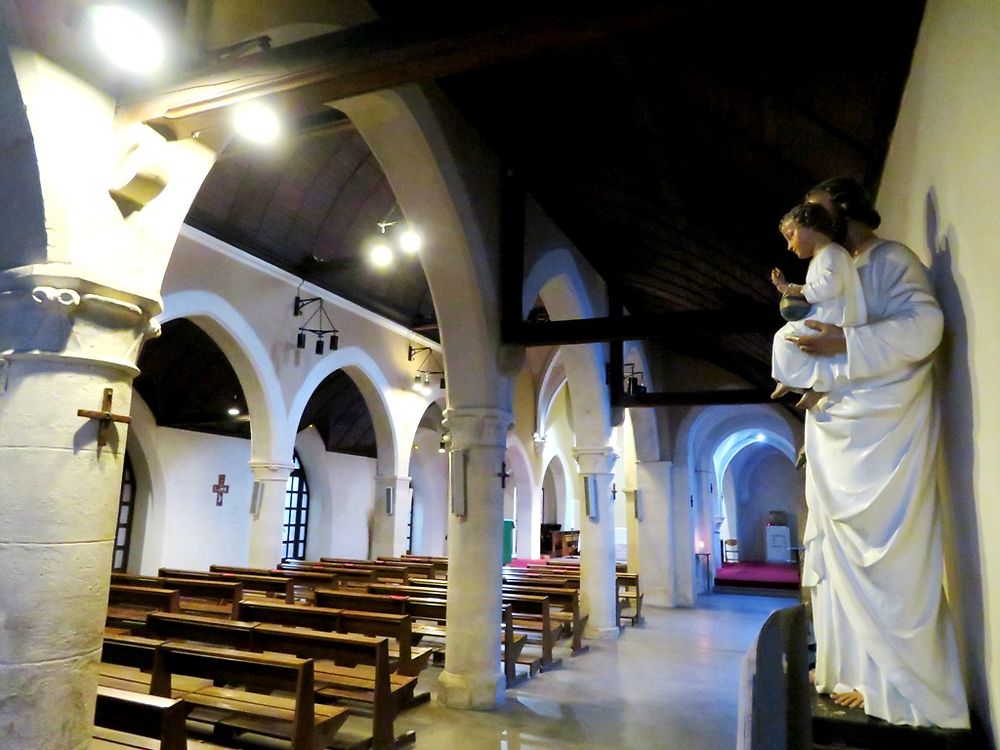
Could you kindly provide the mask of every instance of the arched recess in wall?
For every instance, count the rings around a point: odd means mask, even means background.
[[[512,516],[507,513],[507,498],[505,493],[505,518],[513,518],[516,524],[515,537],[515,553],[516,557],[538,559],[540,552],[541,493],[536,489],[539,485],[532,469],[532,463],[523,443],[512,431],[508,436],[505,459],[508,472],[507,487],[510,492]]]
[[[267,350],[247,321],[230,305],[220,297],[208,292],[194,290],[174,293],[164,298],[164,311],[159,320],[163,323],[180,318],[187,318],[208,334],[224,354],[236,373],[246,401],[251,422],[251,461],[291,463],[293,436],[288,434],[284,399]]]
[[[421,418],[415,434],[409,460],[409,473],[413,490],[411,514],[410,549],[413,554],[445,556],[447,548],[446,542],[448,514],[448,449],[442,425],[442,404],[437,401],[430,403]]]
[[[740,559],[746,561],[790,562],[795,559],[792,549],[800,545],[805,517],[804,484],[802,472],[796,470],[793,456],[769,442],[762,441],[746,446],[733,456],[720,478],[727,518],[721,536],[738,539]],[[769,528],[772,512],[784,517],[773,520],[776,526],[783,519],[787,531]],[[771,534],[778,534],[774,539],[770,539]]]
[[[344,347],[319,359],[304,379],[292,400],[287,419],[293,430],[299,427],[307,405],[322,383],[331,375],[339,370],[348,376],[360,394],[370,415],[375,438],[375,448],[377,455],[377,475],[393,475],[399,472],[397,442],[397,430],[391,418],[391,411],[384,395],[390,390],[387,379],[375,362],[368,354],[358,347]]]
[[[543,500],[543,513],[542,520],[543,524],[559,524],[562,529],[571,528],[575,519],[575,509],[572,502],[571,481],[572,474],[567,471],[567,463],[565,458],[559,454],[552,454],[549,458],[542,478]]]
[[[686,521],[689,525],[686,533],[679,533],[676,539],[689,546],[685,549],[678,549],[675,558],[679,576],[683,568],[683,577],[678,583],[678,587],[693,590],[694,573],[693,566],[696,539],[704,543],[706,552],[712,552],[714,565],[721,563],[716,541],[717,535],[714,527],[715,503],[719,491],[715,462],[715,451],[731,436],[741,433],[769,435],[773,445],[781,445],[784,452],[801,443],[802,425],[780,407],[765,405],[714,405],[692,409],[681,423],[674,447],[675,476],[684,479],[683,491],[676,492],[682,498],[692,497],[694,505],[683,518],[675,519],[678,523]]]
[[[164,468],[158,451],[155,437],[156,419],[138,393],[133,392],[130,414],[132,421],[129,428],[126,446],[132,463],[136,481],[135,506],[129,555],[129,573],[148,575],[155,574],[163,557],[162,530],[166,528],[165,516],[166,488]]]
[[[312,504],[309,526],[309,556],[367,557],[372,530],[371,517],[376,491],[376,475],[395,474],[397,461],[396,432],[385,394],[390,390],[385,376],[367,353],[357,347],[345,347],[316,360],[292,400],[288,420],[296,431],[295,445],[303,465],[309,473]]]
[[[717,532],[720,539],[735,538],[739,542],[750,541],[740,530],[745,520],[740,512],[741,505],[745,506],[751,498],[747,493],[746,472],[753,468],[761,456],[777,451],[793,469],[795,461],[795,449],[786,438],[769,429],[743,429],[730,433],[715,448],[712,459],[716,484],[719,488],[717,506],[713,513],[723,519]],[[740,545],[741,557],[748,560],[763,559],[755,556],[756,544],[744,545]]]

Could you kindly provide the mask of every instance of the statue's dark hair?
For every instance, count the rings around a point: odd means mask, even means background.
[[[881,222],[881,216],[873,206],[867,190],[853,178],[840,177],[824,180],[810,189],[807,194],[823,193],[827,195],[845,219],[854,219],[873,229],[878,228]]]
[[[843,219],[827,210],[823,205],[816,203],[802,203],[790,210],[779,222],[779,230],[784,228],[787,223],[794,222],[800,226],[812,229],[825,235],[836,242],[843,243],[846,227]]]

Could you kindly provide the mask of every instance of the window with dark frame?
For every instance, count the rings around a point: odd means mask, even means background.
[[[284,513],[283,542],[283,559],[300,560],[305,559],[309,496],[307,480],[296,451],[293,455],[294,468],[289,477],[286,487],[286,497]]]
[[[118,510],[113,556],[112,572],[126,572],[127,568],[136,490],[134,473],[128,453],[126,451],[123,462],[123,471]]]

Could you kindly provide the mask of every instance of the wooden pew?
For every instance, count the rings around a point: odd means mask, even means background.
[[[231,573],[177,569],[161,567],[158,572],[159,577],[172,578],[204,579],[220,581],[238,582],[242,584],[244,593],[256,592],[271,596],[276,596],[282,598],[288,603],[294,603],[294,582],[290,577],[269,575],[265,576]]]
[[[196,645],[165,643],[159,646],[151,683],[151,695],[170,696],[174,674],[207,678],[226,685],[237,685],[242,687],[206,687],[186,694],[182,700],[194,708],[189,716],[190,720],[210,723],[217,735],[226,737],[247,732],[289,740],[292,750],[318,750],[329,745],[349,714],[345,708],[315,704],[314,661],[280,654],[263,654]],[[292,694],[291,698],[263,694],[254,690],[279,690]]]
[[[390,610],[399,614],[408,614],[414,621],[419,620],[424,622],[413,624],[413,633],[418,636],[429,636],[443,641],[446,637],[447,612],[445,598],[429,598],[356,592],[317,590],[316,595],[317,605],[380,612]],[[516,667],[525,642],[523,634],[515,633],[510,608],[503,608],[501,615],[501,624],[503,636],[501,657],[508,687],[513,687],[516,682]],[[396,591],[399,587],[383,584],[370,584],[374,586],[387,586]],[[529,668],[530,674],[535,673]]]
[[[186,708],[181,700],[149,695],[98,685],[94,720],[95,726],[135,734],[159,740],[160,750],[187,750]]]
[[[411,742],[416,738],[412,731],[395,738],[393,731],[393,719],[404,707],[426,701],[430,696],[415,696],[416,677],[390,675],[387,639],[326,632],[282,625],[222,621],[181,614],[151,613],[149,629],[160,637],[224,645],[228,642],[245,650],[277,652],[316,660],[314,679],[317,699],[332,702],[346,701],[366,706],[372,715],[374,749],[381,750]],[[312,608],[298,607],[304,611]]]
[[[127,585],[151,588],[168,588],[177,589],[180,595],[180,611],[202,614],[216,614],[230,618],[234,617],[235,604],[242,599],[243,589],[242,583],[204,579],[166,578],[162,577],[140,576],[112,573],[111,578],[112,585]]]
[[[542,657],[537,665],[530,659],[525,659],[520,663],[527,664],[532,675],[537,671],[545,671],[561,665],[561,660],[554,657],[553,649],[562,627],[551,615],[548,598],[543,596],[534,596],[504,589],[502,596],[502,604],[512,606],[513,624],[514,630],[530,634],[536,638],[542,649]],[[446,599],[447,591],[443,581],[426,581],[410,586],[396,586],[384,584],[370,584],[368,593],[386,595],[394,595],[401,594],[414,597],[431,597],[442,600]]]
[[[175,589],[153,588],[111,584],[109,591],[106,625],[110,627],[118,627],[130,630],[142,627],[147,613],[158,610],[177,612],[180,608],[180,598],[179,591]]]
[[[305,570],[292,567],[285,569],[280,566],[272,569],[247,568],[212,564],[209,572],[242,575],[258,575],[266,577],[284,577],[293,579],[295,588],[300,589],[300,598],[311,601],[312,593],[317,587],[332,587],[338,585],[336,573],[326,570]]]
[[[409,582],[410,573],[406,565],[396,565],[378,561],[353,561],[340,558],[320,557],[320,564],[332,564],[340,568],[359,569],[372,571],[375,580],[395,580],[405,584]]]
[[[103,641],[101,661],[98,667],[98,683],[104,686],[148,695],[152,672],[156,659],[157,650],[162,640],[133,636],[106,636]],[[178,676],[173,682],[173,692],[170,698],[180,698],[185,694],[212,684],[212,680]]]
[[[414,648],[413,642],[412,621],[409,615],[387,614],[313,606],[307,607],[270,602],[247,600],[239,603],[237,619],[250,621],[301,627],[330,632],[352,633],[374,637],[389,637],[396,641],[397,672],[402,675],[417,676],[427,664],[431,653],[430,649]]]

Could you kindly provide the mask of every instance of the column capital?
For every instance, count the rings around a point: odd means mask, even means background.
[[[291,472],[295,469],[295,465],[274,461],[253,460],[248,463],[251,470],[255,481],[277,481],[286,482]]]
[[[159,324],[152,318],[161,311],[160,301],[114,289],[80,276],[68,264],[53,264],[49,266],[28,266],[0,271],[0,348],[7,360],[48,360],[68,365],[79,364],[111,367],[133,377],[139,373],[135,364],[142,341],[159,334]]]
[[[399,483],[411,481],[412,477],[404,475],[376,475],[375,478],[376,483],[382,485],[387,486]]]
[[[444,422],[451,435],[451,450],[458,450],[475,447],[506,447],[506,437],[508,429],[513,421],[512,415],[505,410],[488,408],[457,408],[444,411]]]
[[[673,461],[668,459],[656,460],[647,461],[637,460],[635,464],[648,467],[661,466],[669,469],[673,469]]]
[[[590,475],[612,474],[615,463],[619,457],[615,450],[609,446],[592,447],[585,447],[573,448],[573,454],[578,464],[580,473]]]

